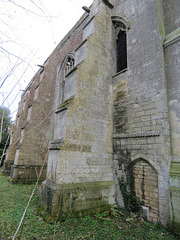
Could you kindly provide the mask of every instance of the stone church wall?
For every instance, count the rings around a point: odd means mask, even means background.
[[[113,136],[114,140],[114,161],[117,179],[127,173],[129,165],[138,160],[139,164],[144,162],[144,171],[145,173],[144,180],[139,177],[140,171],[135,178],[134,190],[144,206],[149,208],[150,219],[154,222],[158,220],[163,224],[167,224],[169,220],[169,174],[170,164],[169,157],[170,151],[169,128],[166,90],[166,82],[164,70],[163,47],[159,27],[159,9],[156,1],[124,1],[121,3],[117,0],[113,15],[126,16],[130,24],[130,28],[127,32],[127,58],[128,62],[126,71],[117,74],[113,76],[114,103],[114,132]],[[156,189],[147,187],[150,183],[150,179],[148,173],[152,169],[157,172],[155,185]],[[147,183],[145,191],[139,190],[142,180]],[[134,173],[142,168],[142,165],[134,164]],[[117,200],[122,201],[122,197],[117,195]],[[116,180],[118,189],[118,180]],[[152,201],[149,201],[150,197]]]
[[[59,211],[60,215],[67,214],[69,204],[70,207],[74,206],[74,214],[81,215],[98,211],[107,208],[114,203],[114,184],[112,164],[112,139],[111,100],[110,84],[112,79],[111,64],[112,60],[111,55],[112,50],[111,37],[112,22],[111,21],[110,8],[103,3],[95,0],[95,5],[91,9],[89,16],[89,20],[83,28],[83,32],[81,42],[70,53],[65,60],[59,68],[57,79],[57,85],[59,85],[56,101],[57,110],[55,111],[56,119],[54,124],[56,127],[54,133],[55,138],[50,148],[48,162],[47,176],[42,188],[42,200],[50,213],[56,216]],[[64,76],[63,73],[63,67],[67,65],[66,59],[74,57],[75,59],[74,69]],[[62,44],[59,51],[64,52],[64,47]],[[64,84],[64,91],[60,84],[63,80]],[[72,36],[68,39],[67,44],[71,42]],[[69,86],[68,81],[75,82]],[[61,206],[57,203],[61,201]],[[63,94],[63,102],[61,100]],[[60,129],[64,128],[64,132]]]
[[[166,72],[167,86],[168,91],[167,92],[170,126],[171,153],[170,183],[171,201],[171,226],[173,230],[178,232],[180,228],[180,174],[180,150],[179,146],[180,142],[180,89],[180,80],[179,82],[180,70],[179,66],[180,64],[180,8],[179,1],[176,0],[170,1],[165,0],[163,3],[164,8],[164,12],[165,32],[166,33],[164,45],[165,68]]]
[[[36,173],[44,160],[47,165],[44,169],[41,199],[48,212],[57,216],[61,211],[62,215],[71,212],[79,216],[108,208],[116,201],[119,206],[124,206],[123,196],[120,190],[119,181],[130,177],[132,181],[131,190],[139,200],[146,211],[146,219],[155,222],[159,222],[166,227],[169,223],[176,233],[180,222],[179,189],[179,162],[180,157],[179,150],[179,75],[179,6],[178,1],[158,0],[122,0],[94,0],[89,13],[86,12],[59,44],[32,80],[22,95],[10,145],[4,167],[4,172],[10,172],[11,166],[11,179],[15,181],[22,181],[36,179]],[[123,41],[123,53],[119,52],[116,45]],[[122,64],[118,65],[121,60],[118,55],[126,61]],[[122,70],[116,71],[123,66]]]
[[[45,62],[42,68],[37,72],[24,91],[22,95],[18,110],[16,121],[14,125],[10,148],[8,150],[3,170],[5,174],[10,174],[11,181],[18,182],[28,182],[35,181],[42,165],[44,165],[44,169],[41,178],[45,179],[46,176],[47,154],[50,142],[54,139],[54,130],[53,121],[55,109],[56,87],[57,89],[56,81],[57,73],[57,69],[63,61],[67,53],[72,51],[80,42],[82,38],[82,30],[77,32],[78,28],[86,24],[87,20],[87,15],[85,14],[68,34],[64,38]],[[65,45],[62,51],[59,49],[59,45]],[[72,36],[71,40],[67,43],[67,40],[71,34]]]
[[[22,95],[21,100],[18,111],[13,133],[12,141],[5,162],[4,171],[10,171],[9,167],[6,166],[10,161],[12,165],[12,160],[14,157],[13,165],[11,169],[11,176],[12,181],[28,182],[32,180],[35,181],[40,170],[41,165],[45,161],[44,171],[42,175],[43,179],[45,177],[46,169],[48,143],[51,138],[50,124],[52,116],[51,110],[54,96],[53,74],[48,73],[48,69],[51,68],[52,59],[46,62],[44,66],[44,70],[42,69],[36,74],[27,87]]]

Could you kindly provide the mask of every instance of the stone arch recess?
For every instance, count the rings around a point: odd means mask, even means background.
[[[131,169],[131,174],[133,181],[133,190],[136,196],[142,203],[142,204],[146,209],[146,214],[147,219],[156,223],[159,219],[159,187],[158,176],[158,172],[154,166],[146,159],[142,157],[137,157],[139,158],[135,158],[128,166],[128,169]]]
[[[116,26],[114,27],[119,29],[117,30],[124,30],[126,31],[130,29],[130,21],[126,18],[122,16],[113,16],[111,17],[113,24]]]
[[[154,161],[150,158],[148,158],[144,155],[143,154],[139,154],[134,157],[132,159],[131,164],[130,162],[129,166],[135,163],[136,162],[141,160],[142,159],[149,164],[150,164],[150,165],[158,175],[160,171],[160,168],[154,165]]]

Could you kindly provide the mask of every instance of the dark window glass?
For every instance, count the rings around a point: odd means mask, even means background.
[[[124,31],[120,31],[117,37],[116,44],[117,50],[116,48],[117,54],[117,72],[119,72],[127,68],[127,53],[126,36],[126,32]]]

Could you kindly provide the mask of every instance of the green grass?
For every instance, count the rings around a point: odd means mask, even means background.
[[[131,218],[127,219],[128,217],[123,210],[114,216],[113,216],[112,212],[105,212],[102,214],[97,213],[95,216],[88,216],[76,219],[72,218],[68,218],[63,222],[56,223],[54,219],[45,212],[39,205],[39,189],[37,189],[35,194],[29,207],[23,224],[18,235],[17,239],[26,240],[40,240],[44,239],[48,240],[55,239],[108,239],[122,239],[131,240],[148,239],[152,240],[163,239],[172,240],[179,239],[160,226],[147,222],[143,221],[139,218]],[[33,185],[29,185],[11,184],[7,182],[7,177],[0,174],[0,211],[1,215],[0,222],[0,239],[4,240],[11,239],[15,232],[21,218],[26,205],[33,188]]]

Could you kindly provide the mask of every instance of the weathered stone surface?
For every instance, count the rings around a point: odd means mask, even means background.
[[[37,181],[38,177],[40,181],[41,180],[45,179],[46,175],[46,165],[42,171],[40,178],[39,178],[39,176],[42,166],[34,165],[12,165],[11,168],[10,179],[9,177],[10,182],[15,183],[25,183],[27,184],[34,183]]]
[[[136,3],[131,1],[124,1],[120,3],[119,1],[112,1],[115,6],[113,10],[113,15],[120,16],[126,16],[130,21],[130,29],[128,32],[127,52],[128,50],[128,68],[126,72],[114,75],[113,79],[114,101],[114,111],[113,115],[114,121],[114,161],[119,163],[119,167],[115,164],[116,168],[117,178],[123,174],[122,169],[126,172],[126,168],[134,161],[142,158],[151,164],[157,172],[159,194],[157,191],[157,187],[149,192],[154,183],[153,178],[148,180],[148,175],[146,174],[144,183],[148,184],[149,180],[152,184],[151,186],[147,185],[145,195],[149,201],[152,196],[151,204],[156,205],[156,210],[151,217],[156,221],[159,220],[163,224],[168,224],[171,210],[171,202],[169,202],[169,181],[170,155],[179,162],[177,157],[179,149],[176,143],[179,144],[178,115],[179,110],[178,103],[179,96],[177,83],[178,84],[179,69],[177,66],[179,43],[177,40],[172,46],[165,47],[165,59],[163,56],[163,41],[165,35],[175,31],[177,36],[176,25],[179,20],[179,7],[177,1],[172,2],[168,1],[149,1]],[[138,171],[142,171],[139,165],[137,170],[134,170],[137,195],[142,193],[139,186],[141,177],[138,175]],[[179,211],[176,209],[173,214],[176,220],[174,222],[178,221]],[[176,180],[179,174],[178,167],[174,175]],[[178,204],[175,197],[171,200],[177,206]],[[171,180],[171,184],[175,184],[175,180]],[[159,134],[153,136],[154,131]],[[170,13],[174,12],[172,19]],[[166,80],[168,84],[168,88],[166,88]],[[169,133],[169,121],[171,130]],[[172,108],[169,116],[168,112]],[[144,169],[149,169],[145,165]],[[165,74],[165,66],[166,68],[166,77]],[[163,14],[165,18],[163,21]],[[170,149],[171,144],[172,153]],[[152,34],[146,34],[147,32]]]
[[[54,136],[57,138],[65,137],[60,147],[60,151],[56,150],[56,154],[53,150],[49,152],[47,175],[47,180],[56,183],[54,191],[58,193],[62,185],[67,187],[72,183],[81,185],[86,182],[87,190],[91,196],[90,200],[85,198],[81,203],[81,207],[76,211],[85,212],[94,211],[95,204],[100,210],[104,206],[110,205],[114,203],[114,188],[112,162],[112,130],[111,112],[109,108],[110,100],[110,80],[112,75],[106,67],[111,65],[111,41],[104,42],[103,35],[111,36],[111,24],[110,11],[107,6],[102,5],[102,10],[93,17],[94,18],[85,25],[83,37],[87,37],[85,43],[79,43],[80,47],[76,48],[76,52],[75,57],[77,57],[77,63],[76,93],[63,118],[56,122],[54,126],[62,126],[65,131],[62,137],[62,129],[58,132],[55,128]],[[111,184],[111,192],[103,184],[98,191],[100,182],[105,182]],[[96,185],[96,197],[93,197],[93,193],[92,186]],[[58,203],[56,200],[51,211],[53,213],[54,209],[58,208]],[[47,188],[45,182],[42,194],[46,195]],[[79,188],[79,194],[83,195],[83,189]],[[68,190],[70,195],[74,190],[71,188]],[[54,154],[59,158],[55,159]],[[107,22],[103,26],[102,22]],[[52,165],[53,161],[57,163]],[[45,198],[44,203],[47,205]],[[104,196],[102,199],[102,193]],[[63,211],[68,211],[64,209]],[[86,29],[87,33],[85,34]]]
[[[35,178],[35,169],[40,167],[43,161],[47,162],[47,170],[46,179],[42,186],[42,202],[50,213],[55,215],[60,211],[64,214],[73,210],[75,215],[81,215],[106,208],[116,200],[120,207],[124,205],[118,182],[120,177],[130,174],[133,180],[133,190],[148,212],[148,219],[154,222],[159,222],[166,226],[170,223],[172,228],[177,232],[180,221],[180,209],[179,205],[180,193],[179,189],[180,175],[180,123],[180,96],[179,67],[180,45],[179,19],[180,6],[177,0],[166,0],[138,1],[126,0],[122,1],[114,0],[109,1],[99,0],[94,0],[89,13],[85,13],[55,49],[44,64],[44,70],[40,69],[29,84],[22,96],[9,150],[5,161],[4,172],[8,172],[13,163],[11,177],[13,181],[22,181]],[[127,59],[127,64],[126,68],[117,73],[116,68],[117,59],[116,46],[120,31],[126,31]],[[77,205],[74,205],[78,198]]]
[[[41,195],[41,199],[48,212],[54,216],[58,217],[61,219],[74,216],[83,216],[89,214],[93,214],[99,211],[105,210],[109,209],[111,204],[114,204],[114,198],[108,199],[114,194],[114,182],[105,182],[77,183],[61,184],[55,185],[50,181],[46,180],[42,186]]]

